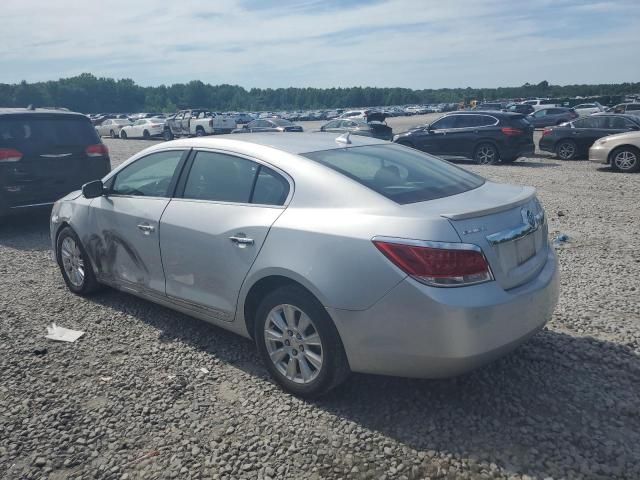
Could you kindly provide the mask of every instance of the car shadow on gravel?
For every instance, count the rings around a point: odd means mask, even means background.
[[[322,398],[308,403],[326,412],[393,439],[416,451],[444,453],[467,459],[488,459],[512,472],[555,477],[566,477],[568,469],[591,478],[625,477],[636,478],[640,477],[640,386],[640,358],[631,347],[588,337],[578,337],[545,329],[511,354],[481,369],[456,378],[439,380],[419,380],[355,374],[343,385]],[[251,342],[232,333],[178,313],[167,314],[167,309],[119,292],[109,291],[91,298],[94,302],[130,314],[160,331],[159,341],[185,343],[262,381],[271,382]],[[277,389],[275,395],[288,395]]]
[[[50,249],[49,228],[49,223],[50,209],[40,209],[36,211],[31,211],[21,215],[12,216],[0,219],[0,245],[19,250],[27,250],[44,251]]]

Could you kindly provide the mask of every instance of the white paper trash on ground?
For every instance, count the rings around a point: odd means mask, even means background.
[[[55,341],[74,342],[86,332],[75,330],[69,329],[62,327],[57,326],[54,322],[50,327],[47,327],[48,334],[44,337]]]

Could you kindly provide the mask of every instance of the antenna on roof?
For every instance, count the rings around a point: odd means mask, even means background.
[[[337,143],[346,144],[350,144],[352,143],[350,139],[350,132],[347,132],[337,137],[335,140]]]

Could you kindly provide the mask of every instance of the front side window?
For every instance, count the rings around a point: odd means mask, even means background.
[[[543,109],[541,110],[539,110],[533,114],[534,117],[539,118],[543,117],[547,115],[547,110]]]
[[[627,111],[636,111],[640,110],[640,102],[639,104],[635,104],[629,105],[627,107]]]
[[[307,153],[302,155],[339,172],[378,193],[400,204],[414,203],[458,194],[480,187],[485,181],[482,177],[430,155],[396,145],[371,145],[367,146],[336,149]]]
[[[441,118],[437,120],[430,127],[435,130],[441,129],[445,129],[454,128],[456,121],[457,115],[450,115]]]
[[[119,195],[123,195],[157,197],[167,197],[170,195],[169,188],[177,167],[183,155],[183,151],[179,150],[172,151],[160,152],[151,154],[136,161],[118,172],[109,193]]]

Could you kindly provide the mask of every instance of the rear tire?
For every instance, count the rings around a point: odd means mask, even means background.
[[[56,259],[62,274],[64,281],[71,292],[80,296],[84,296],[99,290],[101,286],[96,279],[88,256],[77,235],[70,226],[66,226],[60,232],[56,240]]]
[[[305,289],[297,285],[289,285],[277,289],[266,295],[259,304],[256,314],[254,338],[259,352],[272,377],[284,389],[296,395],[307,398],[314,398],[324,394],[344,381],[350,373],[348,362],[341,340],[333,322],[325,309],[319,301]]]
[[[113,139],[117,138],[116,137],[115,131],[113,130],[111,130],[110,133],[110,137]]]
[[[613,170],[620,172],[627,173],[631,173],[640,171],[640,150],[631,146],[623,146],[615,149],[610,155],[610,163]]]
[[[499,153],[497,149],[493,144],[489,143],[481,143],[475,148],[473,158],[476,163],[480,165],[491,165],[497,163],[499,159]]]
[[[125,131],[121,131],[120,134],[121,139],[125,140],[127,139],[127,135]]]
[[[556,147],[556,154],[559,159],[564,160],[572,160],[576,158],[577,154],[577,144],[572,140],[567,139],[559,141]]]
[[[151,136],[150,135],[149,131],[145,130],[143,132],[143,138],[146,140],[150,139]]]
[[[163,131],[163,139],[166,141],[170,141],[174,139],[174,136],[170,129],[169,130],[168,128]]]
[[[196,130],[196,134],[195,135],[196,137],[200,137],[205,136],[205,132],[203,128],[202,127],[198,127]]]

